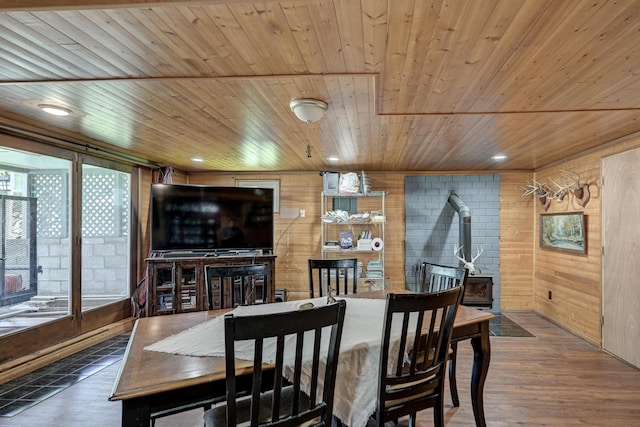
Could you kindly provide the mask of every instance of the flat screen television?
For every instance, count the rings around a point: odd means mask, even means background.
[[[273,247],[273,190],[266,188],[253,188],[166,184],[152,184],[151,193],[150,247],[154,254],[166,252],[210,252],[215,254],[229,252],[260,251],[271,254]]]

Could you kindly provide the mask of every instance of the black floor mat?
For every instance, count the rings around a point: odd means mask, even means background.
[[[518,337],[533,337],[534,335],[529,332],[507,317],[505,315],[498,313],[495,318],[490,320],[490,335],[493,336]]]

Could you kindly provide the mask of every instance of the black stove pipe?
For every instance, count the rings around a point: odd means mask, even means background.
[[[469,209],[465,203],[455,193],[451,193],[448,198],[448,202],[458,214],[459,218],[459,244],[462,248],[462,252],[463,256],[467,261],[471,261],[472,258],[471,253],[471,214]]]

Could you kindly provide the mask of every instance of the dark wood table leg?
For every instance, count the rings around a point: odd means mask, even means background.
[[[480,324],[481,336],[472,337],[471,342],[474,353],[474,358],[471,379],[471,398],[475,421],[477,427],[486,427],[484,411],[483,394],[484,385],[487,375],[489,367],[490,357],[489,321],[488,320]]]
[[[150,427],[150,407],[149,398],[141,398],[122,400],[122,427]]]

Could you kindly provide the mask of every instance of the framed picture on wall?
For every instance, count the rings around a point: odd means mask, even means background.
[[[586,254],[585,217],[582,212],[571,212],[567,213],[552,213],[540,215],[540,247],[542,248]]]

